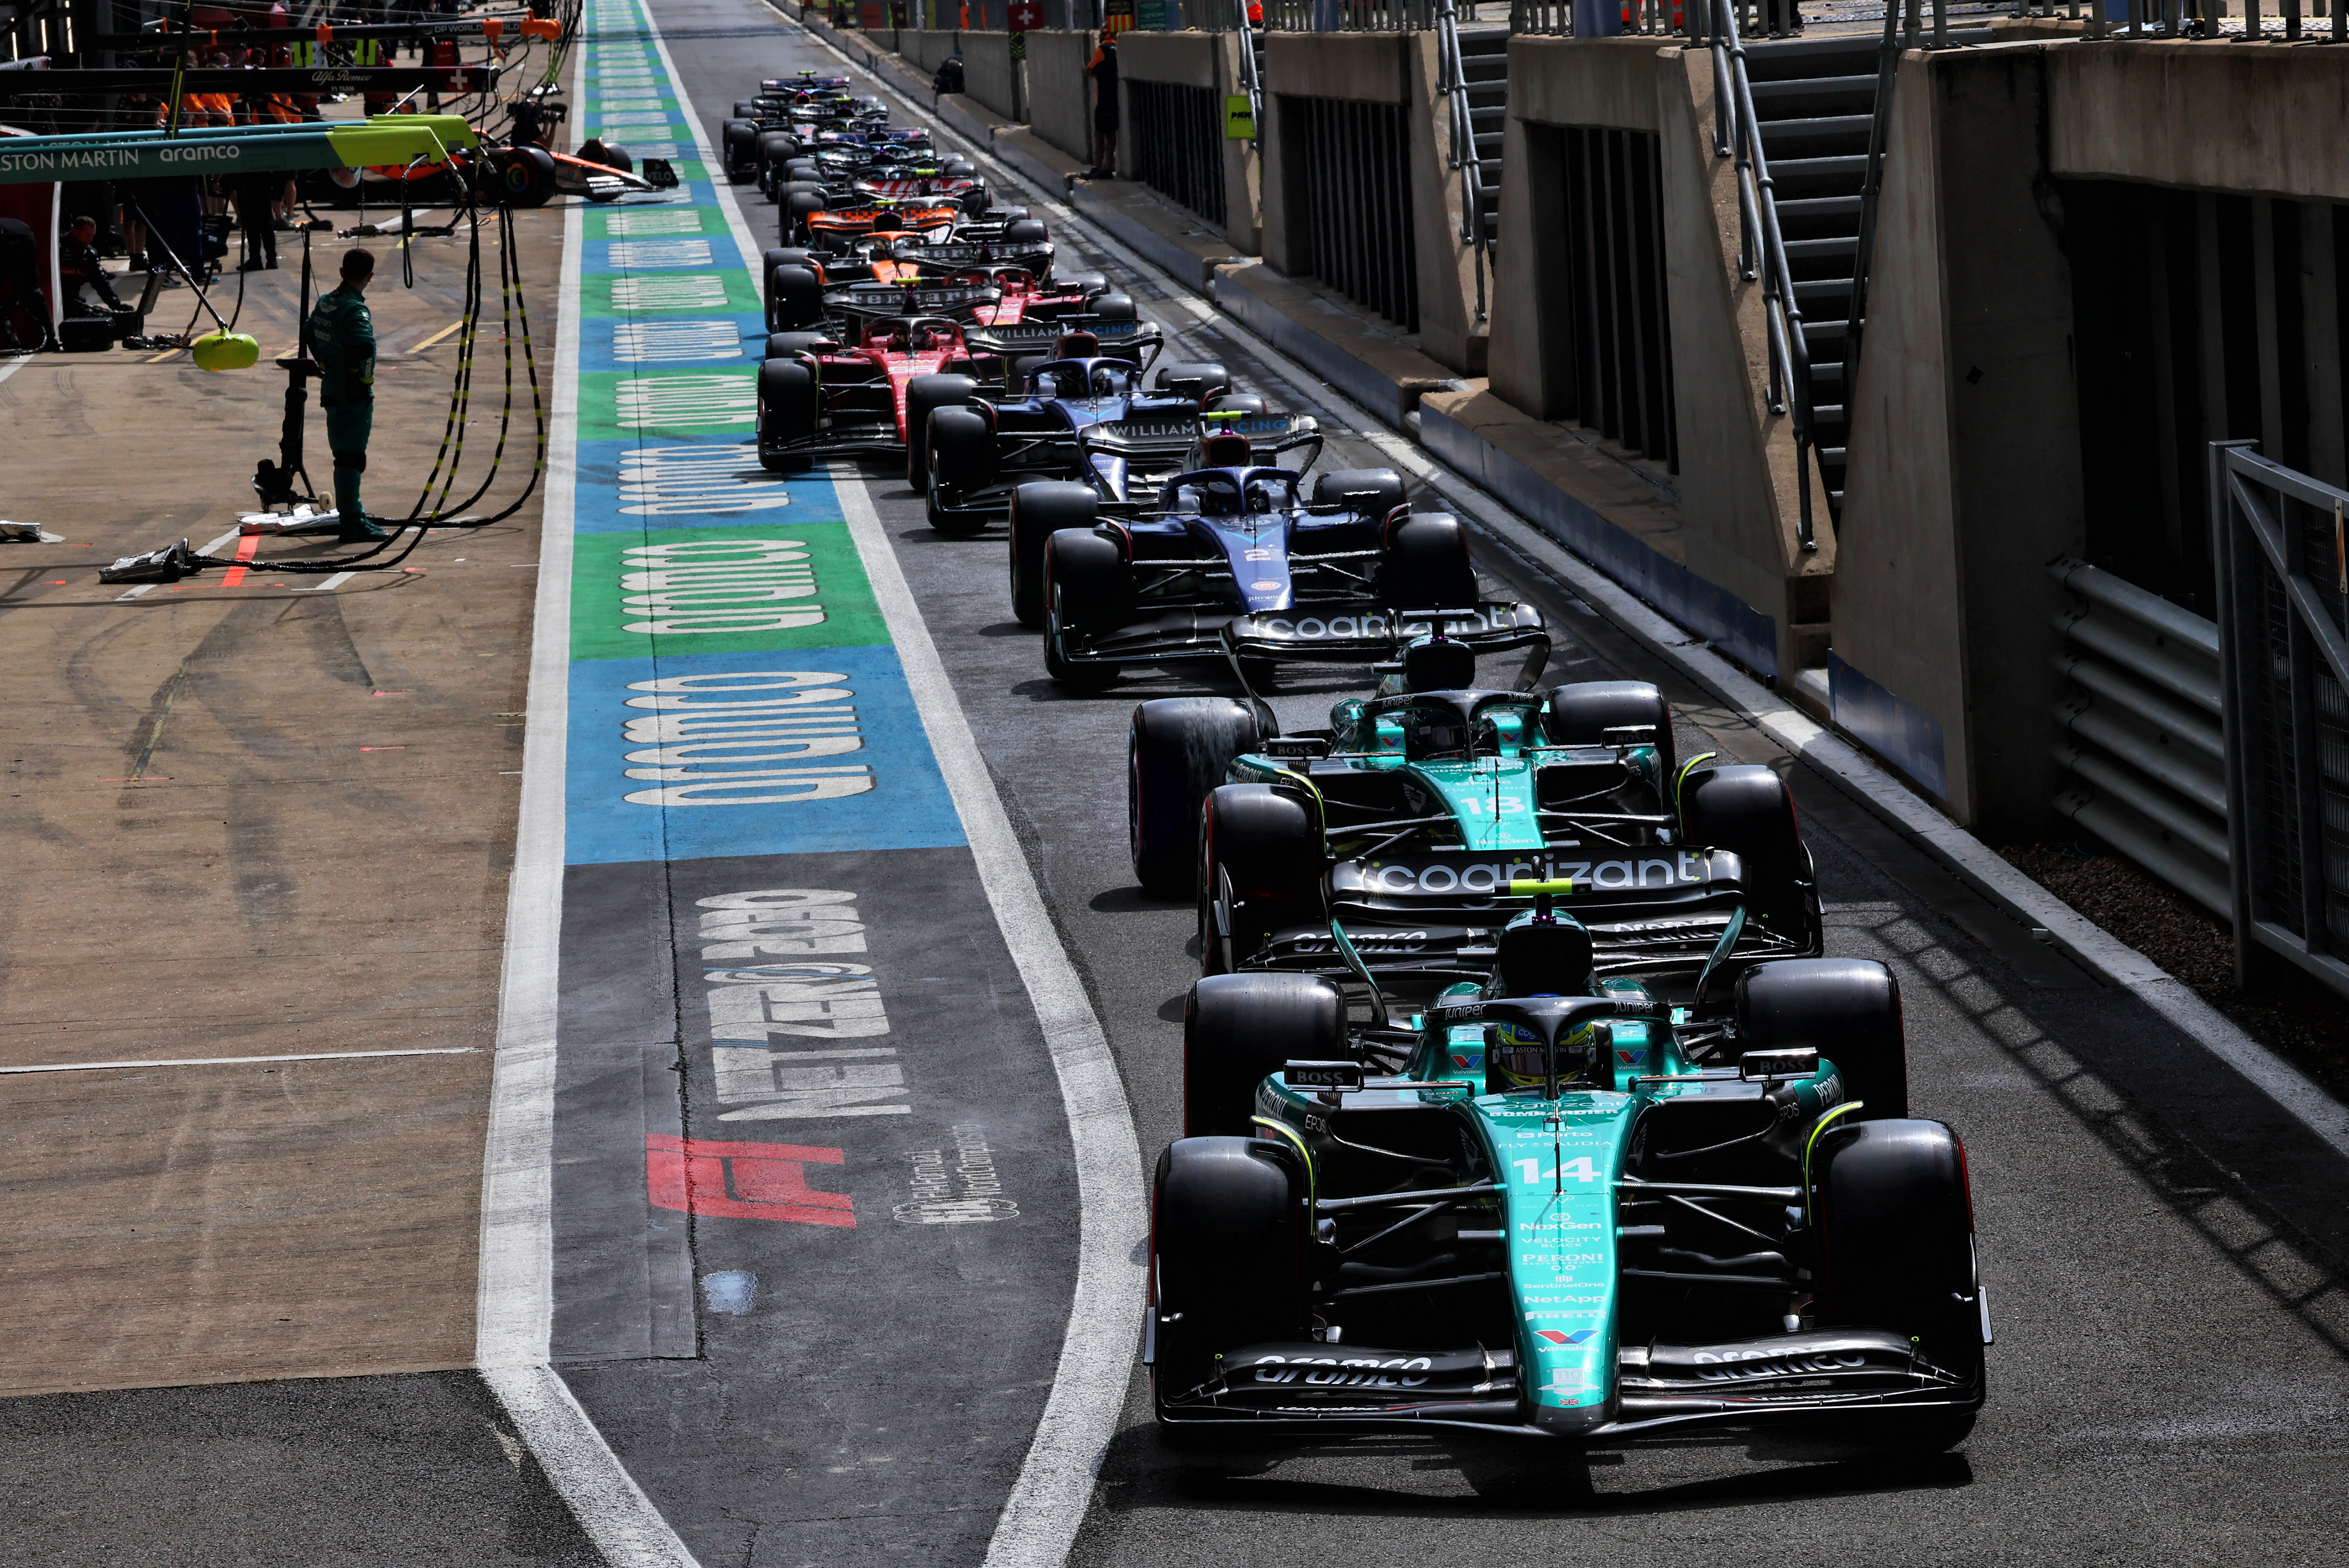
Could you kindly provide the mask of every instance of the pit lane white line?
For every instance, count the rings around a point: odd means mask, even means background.
[[[132,1069],[137,1068],[205,1066],[284,1062],[295,1062],[478,1054],[479,1047],[447,1047],[443,1048],[412,1048],[369,1051],[203,1058],[86,1062],[9,1066],[0,1066],[0,1075]]]
[[[1073,231],[1134,276],[1162,283],[1162,297],[1142,306],[1241,340],[1295,390],[1352,424],[1348,433],[1378,449],[1394,466],[1433,491],[1503,551],[1569,588],[1643,646],[1715,694],[1772,739],[1948,867],[1971,887],[2024,923],[2048,930],[2054,943],[2107,983],[2128,992],[2271,1098],[2334,1151],[2349,1158],[2349,1108],[2275,1053],[2255,1041],[2175,978],[2043,888],[1874,763],[1860,748],[1804,714],[1680,627],[1522,520],[1501,503],[1359,407],[1316,376],[1047,192],[1029,204],[1047,210],[1054,231]],[[891,77],[859,64],[835,42],[807,29],[921,119],[1026,190],[1038,182],[929,113]],[[1162,317],[1171,338],[1185,330]]]
[[[565,213],[550,440],[527,708],[531,715],[520,794],[488,1133],[485,1142],[476,1315],[476,1366],[548,1479],[612,1568],[698,1568],[696,1561],[636,1484],[549,1361],[553,1314],[552,1154],[559,950],[564,854],[565,743],[577,416],[584,203]],[[590,49],[583,47],[574,66],[574,97]]]
[[[1099,1469],[1123,1410],[1145,1305],[1143,1272],[1133,1252],[1148,1231],[1140,1149],[1130,1107],[1103,1031],[1051,920],[952,685],[856,467],[845,460],[831,469],[845,519],[952,798],[1008,950],[1030,997],[1061,1090],[1077,1170],[1080,1199],[1078,1275],[1057,1369],[1034,1439],[990,1541],[985,1568],[1060,1568],[1089,1508]],[[721,166],[712,164],[714,189],[748,266],[757,277],[762,254]],[[680,83],[677,99],[708,152],[704,129]]]

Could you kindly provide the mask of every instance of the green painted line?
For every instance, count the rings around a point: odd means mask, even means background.
[[[572,656],[574,659],[633,659],[886,645],[890,639],[844,522],[769,516],[749,525],[577,535],[574,545]]]

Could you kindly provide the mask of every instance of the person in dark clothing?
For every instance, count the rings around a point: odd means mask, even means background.
[[[274,202],[285,182],[282,171],[238,173],[228,181],[243,239],[243,257],[240,264],[240,271],[276,269],[277,264]]]
[[[305,325],[308,346],[320,369],[320,401],[326,412],[328,443],[333,458],[334,487],[339,519],[338,538],[344,542],[379,540],[388,536],[363,510],[360,493],[371,429],[376,345],[370,313],[362,296],[375,270],[374,254],[359,248],[345,253],[340,267],[341,286],[322,296]]]
[[[1117,141],[1120,126],[1118,70],[1114,33],[1105,26],[1100,34],[1099,44],[1086,68],[1096,88],[1093,116],[1096,165],[1088,172],[1091,178],[1107,179],[1114,176]]]
[[[40,275],[40,245],[32,227],[19,220],[0,217],[0,350],[28,351],[54,348],[57,342],[50,325],[50,309]]]
[[[59,276],[65,315],[86,317],[97,315],[79,296],[84,286],[92,289],[105,306],[115,314],[127,314],[130,309],[116,294],[94,245],[98,225],[93,218],[85,216],[75,219],[59,248]]]

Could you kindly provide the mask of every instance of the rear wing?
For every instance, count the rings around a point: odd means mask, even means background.
[[[1068,314],[1050,320],[987,327],[966,336],[971,348],[1011,357],[1051,354],[1064,332],[1088,332],[1099,340],[1102,357],[1128,359],[1145,370],[1164,348],[1164,337],[1153,324],[1129,319],[1104,320],[1091,314]]]
[[[896,261],[948,271],[971,266],[1011,266],[1024,268],[1040,280],[1049,275],[1057,249],[1050,241],[1015,246],[955,241],[927,244],[910,240],[893,246],[892,256]]]
[[[1120,456],[1187,457],[1204,437],[1236,434],[1248,438],[1252,455],[1268,456],[1311,444],[1317,457],[1324,440],[1316,419],[1309,415],[1226,414],[1112,421],[1091,425],[1079,431],[1079,444],[1084,452]]]
[[[824,292],[822,301],[827,311],[857,317],[961,317],[1001,299],[1001,290],[970,286],[932,286],[877,281],[856,283]],[[976,337],[966,335],[974,348],[982,348]]]
[[[1292,611],[1244,614],[1230,621],[1226,637],[1242,655],[1361,659],[1442,628],[1446,636],[1471,644],[1480,654],[1547,643],[1549,635],[1541,613],[1530,604],[1490,601],[1469,609],[1365,608],[1319,615]]]

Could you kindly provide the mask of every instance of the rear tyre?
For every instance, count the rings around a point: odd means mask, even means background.
[[[1109,663],[1077,662],[1070,657],[1075,643],[1122,625],[1131,593],[1131,571],[1115,544],[1095,532],[1061,528],[1045,541],[1043,578],[1046,612],[1044,640],[1047,672],[1057,683],[1072,691],[1088,693],[1103,690],[1118,679],[1118,666]]]
[[[833,341],[823,334],[819,332],[792,331],[771,333],[767,340],[764,356],[766,359],[787,358],[802,353],[818,352]]]
[[[1205,976],[1189,990],[1185,1011],[1185,1135],[1249,1137],[1258,1085],[1290,1060],[1344,1060],[1347,1056],[1345,997],[1337,986],[1319,976],[1267,972]]]
[[[1751,1051],[1812,1046],[1837,1066],[1849,1098],[1866,1104],[1849,1117],[1871,1121],[1906,1119],[1909,1110],[1904,1026],[1898,981],[1885,964],[1867,959],[1826,958],[1777,961],[1758,965],[1741,977],[1735,997],[1742,1048]]]
[[[555,192],[556,167],[551,155],[537,146],[521,146],[500,151],[493,164],[497,174],[499,197],[505,205],[517,208],[534,208],[543,206]]]
[[[1049,237],[1046,226],[1042,222],[1023,215],[1006,223],[1000,244],[1008,248],[1045,243]]]
[[[1134,875],[1144,890],[1157,898],[1189,898],[1196,897],[1198,818],[1207,794],[1223,784],[1230,763],[1260,742],[1257,715],[1251,705],[1226,698],[1194,697],[1154,700],[1137,706],[1133,716],[1129,745],[1129,840]]]
[[[997,452],[994,432],[978,411],[968,407],[935,408],[928,416],[926,442],[928,451],[927,517],[933,529],[951,535],[968,536],[983,531],[985,518],[956,515],[942,510],[973,489],[994,482]]]
[[[1238,412],[1248,416],[1262,416],[1268,411],[1265,399],[1260,394],[1227,393],[1210,397],[1206,405],[1206,411]]]
[[[721,142],[723,164],[729,182],[740,182],[753,176],[757,167],[756,141],[760,132],[755,120],[745,119],[729,119],[721,125]]]
[[[1297,794],[1263,784],[1223,784],[1208,794],[1199,816],[1197,921],[1203,975],[1234,972],[1280,928],[1324,920],[1322,846],[1309,811]]]
[[[1346,505],[1357,514],[1380,523],[1406,500],[1405,485],[1400,475],[1391,469],[1371,470],[1332,470],[1318,474],[1312,490],[1316,505]]]
[[[1098,498],[1090,486],[1071,482],[1040,482],[1018,486],[1011,498],[1009,535],[1010,598],[1015,618],[1023,627],[1040,628],[1045,623],[1044,571],[1045,546],[1051,534],[1063,528],[1091,529],[1096,522]]]
[[[1741,857],[1749,915],[1775,933],[1807,945],[1817,940],[1820,921],[1807,853],[1803,844],[1790,790],[1773,770],[1759,765],[1735,765],[1707,769],[1691,775],[1680,790],[1679,807],[1685,842],[1692,846],[1728,849]]]
[[[1110,321],[1133,321],[1138,319],[1138,312],[1131,296],[1121,293],[1102,294],[1091,302],[1091,314],[1101,319]]]
[[[761,466],[772,472],[792,472],[804,467],[809,459],[798,453],[770,453],[763,449],[770,443],[800,441],[812,436],[816,430],[818,394],[812,369],[796,360],[777,358],[761,364],[758,380],[759,433]]]
[[[769,276],[767,322],[769,332],[802,332],[818,325],[823,317],[822,283],[813,270],[804,265],[783,265],[774,268]]]
[[[1380,569],[1379,590],[1382,602],[1394,608],[1468,608],[1479,602],[1475,575],[1470,565],[1465,531],[1455,518],[1443,514],[1402,516],[1389,531]]]
[[[1659,760],[1660,811],[1669,815],[1677,762],[1670,711],[1656,686],[1640,681],[1590,681],[1558,685],[1550,691],[1542,721],[1545,736],[1554,745],[1620,745],[1634,738],[1608,731],[1643,726],[1650,730]]]
[[[1303,1179],[1293,1152],[1284,1144],[1240,1137],[1179,1139],[1162,1154],[1154,1174],[1152,1242],[1153,1401],[1160,1421],[1180,1434],[1180,1423],[1168,1421],[1168,1405],[1213,1378],[1216,1355],[1245,1345],[1299,1338],[1305,1331],[1308,1247]]]
[[[811,215],[827,210],[827,201],[821,192],[800,191],[790,193],[784,199],[780,227],[781,238],[785,244],[798,244],[806,233],[806,221]]]
[[[916,377],[908,383],[904,415],[906,454],[905,474],[908,485],[918,494],[926,493],[929,477],[928,445],[929,419],[932,410],[960,407],[970,402],[978,391],[976,379],[963,375],[935,374]]]
[[[1220,394],[1230,386],[1230,379],[1224,366],[1212,362],[1175,362],[1160,366],[1155,372],[1155,389],[1159,394],[1195,398],[1205,401]],[[1095,305],[1113,300],[1132,301],[1125,296],[1108,296]]]
[[[1820,1241],[1822,1267],[1818,1320],[1823,1326],[1881,1328],[1912,1337],[1920,1358],[1954,1376],[1978,1399],[1985,1385],[1982,1306],[1964,1154],[1956,1134],[1940,1122],[1903,1119],[1833,1127],[1821,1139],[1810,1176]],[[1973,1424],[1972,1412],[1920,1411],[1897,1428],[1903,1446],[1938,1450],[1963,1438]]]

